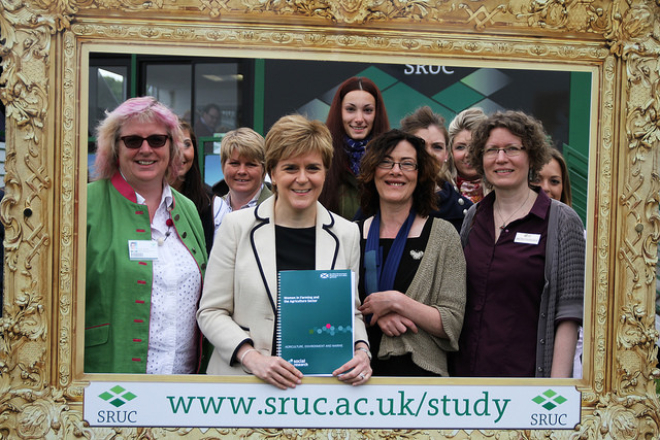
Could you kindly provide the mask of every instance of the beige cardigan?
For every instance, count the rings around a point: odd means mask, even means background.
[[[411,353],[413,362],[424,369],[448,377],[447,351],[458,351],[458,342],[462,326],[466,300],[466,264],[460,240],[455,228],[445,220],[434,218],[428,242],[418,269],[410,285],[405,294],[416,301],[436,308],[440,314],[444,331],[448,335],[448,339],[436,337],[418,327],[418,333],[408,332],[396,337],[391,337],[383,334],[378,354],[380,359]]]

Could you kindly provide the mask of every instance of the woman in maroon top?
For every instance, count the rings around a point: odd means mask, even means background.
[[[467,265],[467,302],[464,325],[459,344],[459,351],[452,363],[454,376],[520,377],[571,377],[572,365],[583,306],[584,256],[585,244],[581,220],[573,210],[561,202],[553,201],[543,192],[530,188],[530,181],[550,158],[550,147],[540,122],[521,112],[508,111],[490,116],[474,131],[471,156],[474,167],[494,189],[468,212],[461,233]]]

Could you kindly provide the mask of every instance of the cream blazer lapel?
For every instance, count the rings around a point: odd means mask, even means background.
[[[261,204],[255,209],[256,223],[251,232],[250,237],[252,247],[266,293],[267,294],[274,314],[277,308],[277,287],[278,285],[277,276],[275,238],[275,227],[273,215],[275,196],[269,198]]]
[[[337,261],[337,257],[339,249],[339,239],[333,231],[335,224],[335,220],[332,214],[321,204],[317,202],[316,237],[316,261],[315,266],[317,270],[329,270],[334,269]]]
[[[257,264],[260,270],[260,274],[274,314],[277,309],[277,289],[278,285],[277,274],[275,240],[275,227],[273,215],[275,197],[271,197],[258,206],[255,212],[257,221],[251,232],[251,242]],[[317,201],[316,234],[316,269],[335,269],[339,247],[339,240],[332,229],[335,224],[334,216]]]

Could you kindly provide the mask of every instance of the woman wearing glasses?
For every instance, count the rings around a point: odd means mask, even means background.
[[[179,374],[194,373],[199,368],[201,336],[195,319],[207,257],[202,226],[195,205],[167,184],[169,176],[176,176],[181,163],[180,144],[184,141],[177,116],[151,96],[127,100],[106,116],[97,129],[96,180],[88,185],[86,298],[84,371],[88,373],[126,373]]]
[[[465,263],[458,235],[454,227],[446,221],[428,216],[437,208],[436,181],[440,164],[426,151],[424,139],[393,129],[373,139],[362,161],[360,179],[361,207],[367,218],[359,222],[361,233],[361,251],[360,297],[364,304],[359,308],[369,325],[369,339],[374,356],[372,366],[375,376],[448,376],[446,352],[457,350],[465,304]]]
[[[518,377],[571,377],[572,367],[579,326],[582,322],[585,243],[582,222],[576,213],[567,205],[549,198],[544,192],[530,188],[530,182],[549,160],[551,146],[540,122],[521,112],[494,113],[475,130],[472,141],[472,165],[492,185],[493,191],[468,211],[461,233],[467,265],[467,304],[459,351],[452,363],[454,376]]]

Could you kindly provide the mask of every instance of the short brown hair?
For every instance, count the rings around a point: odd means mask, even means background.
[[[546,133],[540,121],[522,111],[507,111],[494,113],[481,123],[473,132],[470,153],[470,161],[477,172],[484,177],[483,157],[485,146],[490,136],[491,131],[497,128],[505,128],[515,136],[520,138],[528,156],[530,168],[530,180],[535,177],[541,169],[551,159],[550,152],[551,146]]]
[[[445,123],[444,117],[436,113],[428,106],[424,106],[419,108],[412,113],[403,118],[400,122],[401,130],[410,134],[414,134],[421,130],[426,129],[432,126],[437,127],[445,139],[445,147],[447,151],[448,162],[451,156],[449,153],[449,135]],[[453,161],[448,163],[440,163],[439,180],[438,185],[442,187],[445,181],[450,182],[454,180],[450,169],[453,165]]]
[[[400,121],[400,129],[405,132],[412,134],[420,130],[429,128],[431,126],[437,127],[443,134],[447,143],[449,142],[449,135],[445,125],[445,119],[440,114],[434,113],[432,109],[428,106],[424,106],[415,110],[413,113],[406,116]]]
[[[328,128],[321,122],[317,120],[311,121],[299,114],[292,114],[280,118],[271,128],[265,137],[265,159],[266,171],[270,174],[280,160],[293,157],[312,152],[317,152],[321,155],[324,167],[328,170],[331,164],[333,155],[332,139]]]
[[[379,197],[374,180],[377,167],[394,148],[402,141],[407,141],[415,148],[417,156],[418,172],[417,184],[413,193],[413,208],[420,216],[427,216],[433,211],[437,209],[437,198],[435,191],[440,164],[426,150],[424,140],[420,138],[397,129],[393,129],[375,137],[369,144],[361,161],[360,174],[358,180],[363,214],[368,217],[374,215],[379,209]]]

